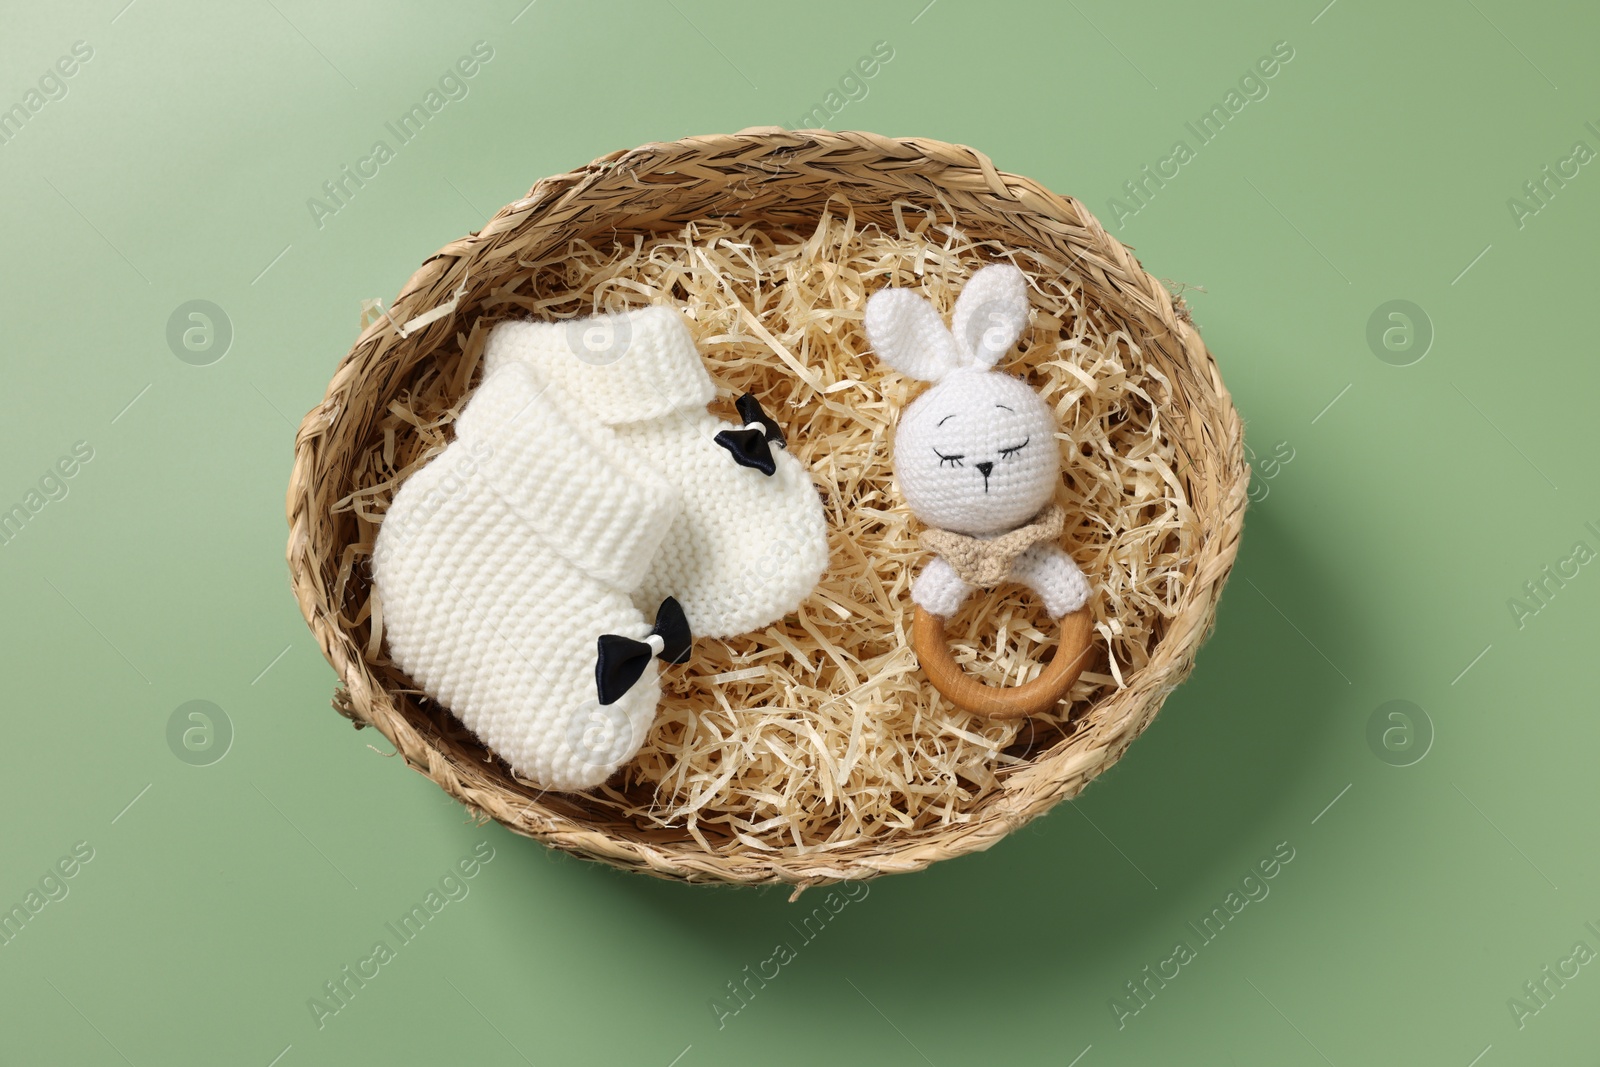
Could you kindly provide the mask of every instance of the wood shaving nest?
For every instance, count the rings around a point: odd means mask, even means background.
[[[777,854],[815,853],[966,822],[1001,777],[1072,734],[1090,705],[1144,666],[1178,605],[1202,530],[1186,498],[1162,415],[1171,387],[1112,318],[1089,300],[1069,264],[967,237],[946,218],[900,203],[895,231],[857,223],[849,204],[836,196],[812,233],[711,220],[606,247],[576,240],[561,255],[531,263],[485,303],[485,311],[457,341],[463,359],[437,359],[390,408],[377,442],[358,463],[358,487],[339,507],[356,511],[364,534],[342,563],[340,578],[348,622],[373,621],[366,658],[392,668],[381,646],[381,619],[364,576],[373,533],[397,485],[448,443],[448,430],[471,386],[488,328],[509,317],[566,318],[664,303],[685,312],[719,392],[712,410],[733,421],[733,397],[752,391],[787,433],[790,450],[809,468],[824,500],[830,532],[830,565],[821,582],[796,612],[766,629],[727,640],[698,640],[689,664],[665,669],[660,714],[636,758],[584,801],[585,807],[631,820],[651,837],[691,836],[710,854],[752,849]],[[1003,259],[1028,277],[1033,319],[1002,369],[1025,376],[1056,412],[1064,464],[1057,500],[1068,513],[1064,542],[1095,588],[1096,656],[1056,715],[997,722],[956,710],[930,686],[909,647],[912,580],[926,560],[915,521],[897,491],[890,462],[893,429],[900,409],[926,387],[887,368],[870,350],[860,323],[868,295],[885,286],[915,287],[948,318],[964,281],[978,268]],[[1031,593],[1006,587],[974,598],[946,627],[958,662],[991,685],[1018,685],[1037,675],[1055,640],[1054,627]]]

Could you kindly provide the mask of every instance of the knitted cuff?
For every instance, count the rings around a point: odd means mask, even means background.
[[[676,490],[661,477],[620,447],[612,431],[593,422],[554,385],[541,383],[525,364],[508,364],[488,375],[463,409],[455,424],[457,436],[477,458],[484,478],[506,505],[552,549],[578,570],[625,592],[640,585],[681,504]]]
[[[506,321],[492,329],[484,353],[486,375],[508,363],[521,361],[532,365],[541,380],[551,381],[605,425],[618,425],[662,417],[678,410],[703,409],[715,397],[715,387],[680,313],[668,307],[651,308],[556,322]]]

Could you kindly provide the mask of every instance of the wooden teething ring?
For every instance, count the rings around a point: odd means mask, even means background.
[[[916,607],[911,642],[923,670],[938,691],[956,705],[968,711],[993,718],[1014,718],[1041,714],[1057,706],[1087,664],[1094,622],[1087,606],[1060,619],[1060,642],[1050,661],[1036,678],[1022,685],[1008,688],[994,688],[967,674],[951,655],[947,642],[943,618]]]

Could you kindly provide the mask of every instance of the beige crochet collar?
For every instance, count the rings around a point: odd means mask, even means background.
[[[1058,541],[1064,528],[1064,509],[1053,503],[1040,512],[1026,525],[990,539],[979,538],[939,529],[924,530],[920,539],[923,546],[943,558],[964,581],[981,588],[992,588],[1008,580],[1011,567],[1016,558],[1037,543]]]

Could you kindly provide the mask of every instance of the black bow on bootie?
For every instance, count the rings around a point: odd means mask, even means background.
[[[692,634],[681,605],[671,596],[661,602],[655,623],[645,642],[613,634],[600,634],[597,643],[596,682],[599,705],[609,705],[619,699],[640,679],[653,654],[669,663],[682,664],[691,657]],[[658,640],[661,646],[658,651],[655,644]]]
[[[745,393],[736,400],[736,408],[745,425],[741,429],[721,431],[714,436],[714,442],[729,451],[736,463],[759,470],[765,476],[775,475],[776,466],[770,445],[786,448],[786,439],[779,425],[765,413],[756,397],[750,393]]]

